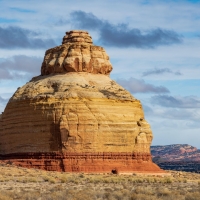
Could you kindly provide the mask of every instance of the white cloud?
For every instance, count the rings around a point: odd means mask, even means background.
[[[23,55],[17,55],[19,56],[14,56],[10,58],[5,59],[1,62],[0,63],[0,80],[9,79],[18,79],[22,78],[29,79],[32,77],[40,74],[40,69],[42,61],[42,58],[34,57],[30,57]]]
[[[152,96],[151,99],[152,104],[159,105],[164,107],[173,108],[200,108],[200,98],[191,96],[181,97],[176,97],[169,95],[155,95],[157,96]]]
[[[142,80],[136,79],[131,77],[131,78],[127,80],[125,79],[117,79],[117,82],[128,90],[132,93],[169,93],[169,90],[166,88],[162,86],[155,86],[151,84],[147,83],[146,84],[144,80]]]

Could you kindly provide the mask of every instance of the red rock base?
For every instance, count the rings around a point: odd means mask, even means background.
[[[160,169],[157,165],[153,163],[150,154],[134,153],[69,153],[65,154],[57,152],[51,153],[20,153],[12,154],[0,155],[0,160],[5,162],[12,163],[19,166],[29,168],[34,168],[52,171],[76,172],[93,173],[131,173],[135,172],[164,173],[164,171]]]

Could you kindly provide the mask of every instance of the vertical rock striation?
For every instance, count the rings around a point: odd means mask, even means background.
[[[8,160],[22,166],[39,168],[48,170],[52,170],[74,172],[109,172],[117,170],[120,172],[132,172],[136,171],[147,172],[162,172],[159,167],[152,162],[150,151],[150,146],[153,136],[149,125],[144,118],[144,114],[140,101],[136,99],[127,91],[109,77],[112,67],[108,56],[103,48],[93,45],[90,35],[85,31],[71,31],[66,33],[63,39],[62,45],[48,50],[47,49],[41,69],[41,75],[33,78],[32,80],[17,90],[9,101],[2,116],[0,116],[0,158],[3,160]]]

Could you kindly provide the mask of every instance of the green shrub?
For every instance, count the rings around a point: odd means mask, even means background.
[[[172,183],[172,179],[170,177],[166,177],[165,179],[164,177],[163,183]]]

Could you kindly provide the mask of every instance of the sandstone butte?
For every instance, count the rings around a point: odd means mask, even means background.
[[[141,172],[163,173],[164,171],[151,161],[150,146],[153,137],[150,126],[144,118],[143,110],[140,101],[136,99],[126,90],[114,81],[110,79],[109,75],[112,70],[112,66],[109,60],[109,57],[102,47],[93,45],[91,36],[85,31],[71,31],[66,33],[63,39],[62,45],[50,49],[46,51],[41,68],[41,75],[35,77],[23,86],[19,88],[10,99],[4,111],[0,117],[0,160],[9,161],[17,165],[30,168],[36,168],[55,171],[95,173],[114,172],[126,173]]]

